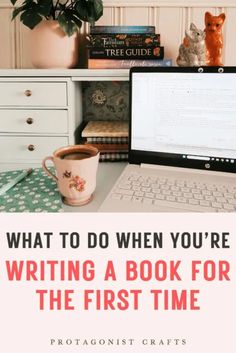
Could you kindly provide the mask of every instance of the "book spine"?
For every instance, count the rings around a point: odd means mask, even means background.
[[[88,62],[88,68],[91,69],[128,69],[134,66],[139,67],[159,67],[163,66],[164,67],[168,67],[172,66],[172,60],[170,59],[156,60],[120,60],[100,59],[89,59]]]
[[[87,137],[86,139],[86,143],[103,144],[127,144],[128,142],[128,137]]]
[[[115,34],[105,35],[99,34],[96,34],[88,36],[89,43],[90,41],[90,46],[95,47],[100,47],[107,48],[111,47],[115,48],[122,47],[129,47],[133,46],[142,47],[159,46],[160,44],[160,34]]]
[[[163,59],[164,57],[164,47],[159,46],[157,47],[150,47],[152,48],[142,47],[138,48],[134,47],[126,48],[127,47],[119,48],[90,48],[89,51],[89,58],[92,59],[111,59],[115,60],[126,59],[138,59],[138,60],[142,59],[146,60],[151,59]]]
[[[112,153],[123,152],[128,152],[128,144],[106,144],[90,143],[90,145],[97,148],[101,153],[105,153],[107,152]],[[86,142],[85,144],[87,144]]]
[[[128,160],[128,153],[100,153],[100,156],[99,161],[102,162],[110,161],[111,162],[120,161],[124,161]]]
[[[154,34],[155,32],[155,26],[91,26],[90,29],[90,33],[93,34],[115,34],[113,33],[120,34],[140,34],[145,33],[145,34],[149,33],[150,34]]]

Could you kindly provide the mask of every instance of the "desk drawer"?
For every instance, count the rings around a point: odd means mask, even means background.
[[[68,112],[65,110],[8,110],[2,109],[0,112],[0,132],[21,133],[35,133],[40,134],[45,133],[49,133],[59,134],[68,132]]]
[[[0,106],[36,106],[45,107],[56,106],[60,107],[63,106],[67,106],[67,86],[66,82],[7,82],[0,82]]]
[[[3,162],[19,161],[20,162],[24,161],[37,160],[41,161],[45,156],[52,155],[53,151],[60,147],[68,145],[68,137],[48,137],[26,136],[17,137],[11,136],[0,136],[0,161]]]

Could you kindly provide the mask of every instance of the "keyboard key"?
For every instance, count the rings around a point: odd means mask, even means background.
[[[174,202],[163,200],[164,201],[154,200],[154,205],[158,206],[174,208],[184,210],[182,211],[186,210],[194,212],[216,212],[217,210],[217,209],[210,207],[206,207],[198,205],[191,204],[187,204]]]
[[[184,187],[185,186],[185,182],[183,181],[177,181],[176,184],[177,186]]]
[[[149,187],[144,187],[140,190],[144,192],[150,192],[151,190],[151,188]]]
[[[162,191],[159,189],[152,189],[152,191],[154,194],[158,194]]]
[[[153,183],[149,186],[151,186],[151,188],[156,189],[154,188],[159,189],[160,185],[157,183]]]
[[[133,183],[131,183],[135,186],[140,186],[142,184],[138,181],[133,181]]]
[[[161,185],[165,185],[165,180],[159,180],[159,184]]]
[[[168,201],[176,201],[176,198],[173,196],[167,196],[166,199]]]
[[[229,198],[228,203],[232,205],[236,205],[236,199],[230,199]]]
[[[140,196],[138,197],[142,196],[140,197],[144,196],[144,192],[140,191],[136,191],[134,194],[134,196]]]
[[[214,191],[216,191],[216,187],[212,185],[208,185],[207,188],[207,190]]]
[[[205,188],[205,185],[203,184],[197,184],[196,188],[202,190],[206,189]]]
[[[233,211],[235,209],[234,206],[235,205],[230,204],[223,204],[223,208],[226,210],[232,211],[231,210]]]
[[[208,196],[212,195],[212,192],[208,190],[202,190],[202,194],[204,195],[208,195]]]
[[[155,194],[153,193],[145,193],[145,197],[150,198],[154,198],[155,196]]]
[[[199,189],[195,189],[195,188],[191,190],[193,194],[200,194],[200,190]]]
[[[174,186],[175,185],[175,181],[173,180],[167,180],[166,184],[170,186]]]
[[[217,197],[216,200],[216,202],[224,203],[228,203],[227,202],[226,198],[222,197]]]
[[[149,180],[150,182],[154,182],[158,179],[154,176],[149,176]]]
[[[173,192],[173,195],[178,197],[179,196],[183,195],[182,194],[180,191],[177,191]]]
[[[181,203],[186,203],[187,201],[187,199],[183,197],[179,197],[178,196],[177,201]]]
[[[141,187],[139,186],[132,186],[132,190],[136,191],[140,191],[141,189]]]
[[[171,186],[171,190],[174,191],[179,191],[179,187],[175,186]]]
[[[163,190],[162,194],[165,195],[170,195],[171,193],[171,191],[169,190]]]
[[[226,192],[227,190],[225,186],[224,185],[222,186],[217,186],[217,190],[221,192]]]
[[[217,191],[213,191],[213,196],[218,197],[223,196],[223,193]]]
[[[118,193],[124,195],[131,195],[131,197],[134,193],[134,191],[132,190],[118,189],[116,189],[116,193]]]
[[[210,196],[206,195],[205,198],[205,200],[210,201],[215,201],[215,197],[214,196]]]
[[[160,194],[156,194],[156,199],[160,200],[164,200],[165,196],[164,198],[164,195]]]
[[[182,195],[186,198],[191,198],[194,196],[190,193],[185,193]]]
[[[132,198],[132,196],[126,195],[125,194],[122,198],[122,200],[126,201],[130,201]],[[120,194],[120,196],[121,196],[121,195]]]
[[[194,205],[199,205],[200,204],[199,200],[194,199],[190,199],[188,200],[189,204]]]
[[[229,192],[225,193],[224,192],[224,197],[228,199],[233,199],[234,197],[235,196],[231,193],[227,193]]]
[[[141,203],[143,199],[142,197],[133,196],[132,201],[136,203]]]
[[[143,201],[141,201],[145,204],[151,205],[153,203],[153,199],[149,198],[143,198]]]
[[[217,208],[222,208],[222,204],[217,202],[212,202],[212,207]]]
[[[190,188],[194,188],[195,187],[195,183],[191,182],[188,182],[187,180],[186,185],[186,186]]]
[[[122,189],[126,189],[126,190],[131,188],[131,186],[127,184],[119,184],[119,188]]]
[[[205,198],[200,194],[194,194],[194,198],[198,200],[202,200]]]
[[[169,186],[167,185],[162,185],[161,188],[163,190],[169,190]]]
[[[206,207],[210,206],[211,206],[211,205],[210,201],[202,200],[200,200],[200,205],[203,206],[208,206]]]

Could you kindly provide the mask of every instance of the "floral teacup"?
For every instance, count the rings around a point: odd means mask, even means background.
[[[87,203],[91,200],[96,187],[96,177],[99,159],[99,152],[95,147],[88,145],[75,145],[71,146],[63,147],[54,152],[52,156],[45,157],[42,163],[42,166],[46,173],[56,181],[64,203],[70,205],[76,206],[79,205],[83,205]],[[53,161],[56,171],[56,175],[55,175],[49,171],[46,165],[47,160]]]

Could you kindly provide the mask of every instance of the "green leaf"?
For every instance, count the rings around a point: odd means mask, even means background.
[[[92,1],[94,2],[94,18],[96,22],[103,14],[103,1],[101,0],[96,0]]]
[[[23,24],[31,29],[33,29],[37,24],[41,22],[42,18],[39,14],[38,11],[38,7],[36,3],[33,2],[27,6],[27,9],[21,14],[20,19],[23,23]]]
[[[15,9],[12,14],[12,19],[13,19],[18,15],[21,13],[20,19],[23,23],[25,25],[31,29],[32,29],[41,21],[43,17],[49,16],[52,5],[52,3],[48,0],[37,0],[37,2],[34,2],[34,0],[26,0],[23,2],[23,6],[20,7]]]
[[[44,16],[48,16],[50,13],[50,12],[52,5],[51,1],[47,0],[38,0],[37,3],[37,5],[38,13]]]
[[[18,1],[16,0],[10,0],[13,6],[14,5],[16,5],[14,4]]]
[[[77,1],[76,2],[75,7],[77,11],[78,15],[78,17],[84,21],[88,22],[93,23],[99,19],[103,14],[103,4],[102,0],[79,0]]]
[[[73,35],[76,31],[77,30],[77,26],[74,21],[73,16],[70,11],[65,11],[65,12],[60,14],[58,17],[58,21],[60,26],[69,37]]]
[[[81,28],[82,24],[82,21],[75,15],[73,15],[73,19],[74,23],[78,26],[77,27]]]
[[[12,20],[14,20],[14,19],[20,12],[24,11],[25,7],[26,6],[22,6],[20,7],[19,7],[13,10],[12,15]]]

